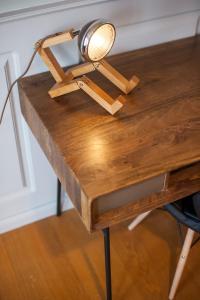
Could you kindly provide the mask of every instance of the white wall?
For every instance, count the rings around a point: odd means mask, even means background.
[[[200,14],[200,0],[123,0],[103,1],[99,0],[57,1],[53,4],[47,5],[48,0],[40,0],[41,7],[32,7],[26,10],[19,5],[19,10],[10,6],[6,8],[5,1],[3,8],[0,3],[0,34],[1,38],[0,49],[0,78],[1,82],[0,97],[0,110],[2,107],[4,98],[6,94],[7,86],[25,67],[33,50],[34,42],[48,34],[74,26],[77,29],[90,20],[103,17],[112,21],[117,26],[117,39],[112,53],[116,53],[143,47],[189,36],[194,35],[197,19]],[[0,233],[55,213],[56,187],[56,177],[34,138],[20,115],[17,89],[15,89],[11,99],[11,105],[7,108],[3,126],[0,129]],[[73,41],[65,47],[59,46],[55,49],[56,53],[63,65],[68,65],[78,62],[79,57],[76,45]],[[37,73],[46,70],[38,56],[34,62],[29,74]],[[70,207],[68,199],[65,206]],[[21,0],[21,4],[26,3]]]

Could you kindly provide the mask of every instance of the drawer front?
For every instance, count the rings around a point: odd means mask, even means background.
[[[92,226],[92,230],[101,229],[121,222],[134,217],[141,213],[154,209],[168,203],[173,202],[184,197],[196,192],[200,191],[200,162],[175,170],[167,174],[162,175],[133,186],[95,200],[91,208]]]
[[[93,207],[93,213],[97,216],[110,210],[116,208],[118,208],[127,204],[135,202],[142,198],[147,197],[154,193],[157,193],[163,190],[164,185],[166,176],[166,174],[162,174],[162,175],[155,177],[140,183],[120,190],[113,193],[112,194],[103,196],[95,200]]]

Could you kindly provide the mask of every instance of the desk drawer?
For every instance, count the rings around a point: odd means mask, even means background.
[[[162,175],[155,177],[145,181],[120,190],[115,192],[110,195],[106,195],[99,198],[95,200],[93,207],[93,211],[95,215],[99,215],[108,211],[115,208],[137,201],[142,198],[150,196],[151,194],[160,192],[164,187],[167,174],[162,174]]]
[[[200,191],[200,163],[196,163],[191,165],[178,169],[169,173],[167,178],[165,174],[146,181],[137,185],[132,186],[122,190],[95,200],[92,206],[92,222],[93,230],[104,228],[134,217],[139,214],[149,210],[154,209],[168,203],[175,201],[198,191]],[[167,180],[167,187],[166,184],[166,178]]]

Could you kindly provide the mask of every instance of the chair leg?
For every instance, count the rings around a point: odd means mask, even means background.
[[[128,229],[131,231],[132,230],[147,217],[151,212],[152,211],[148,211],[146,212],[141,214],[132,221],[132,222],[128,227]]]
[[[181,247],[183,247],[184,241],[184,236],[182,228],[182,224],[178,221],[177,220],[179,234],[181,245]]]
[[[174,297],[178,286],[184,269],[185,264],[187,260],[188,255],[190,250],[194,235],[195,232],[193,230],[189,229],[188,230],[186,236],[181,253],[176,270],[172,285],[170,291],[169,295],[169,299],[172,300]]]

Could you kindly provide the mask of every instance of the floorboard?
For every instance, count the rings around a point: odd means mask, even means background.
[[[104,257],[103,238],[101,232],[89,235],[85,229],[75,211],[73,210],[64,213],[61,217],[51,217],[0,236],[0,300],[95,300],[104,300]],[[129,232],[127,228],[128,223],[126,222],[111,229],[111,242],[113,285],[113,300],[163,300],[167,299],[169,288],[174,272],[181,245],[176,222],[165,212],[158,210],[151,214],[148,218],[133,231]],[[200,242],[192,248],[175,300],[182,300],[191,299],[195,300],[199,299],[200,283]]]

